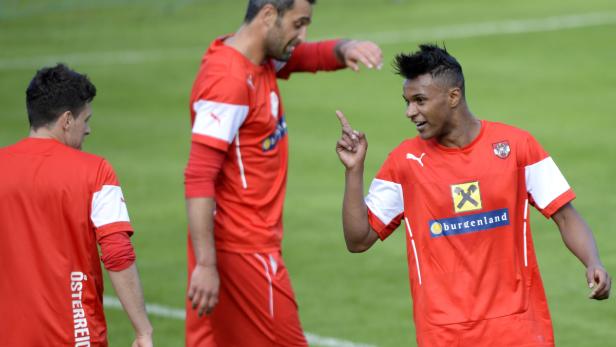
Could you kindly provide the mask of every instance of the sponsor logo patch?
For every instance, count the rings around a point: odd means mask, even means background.
[[[468,211],[479,210],[482,208],[481,193],[480,195],[479,182],[477,181],[451,185],[451,190],[454,208],[455,213],[468,212]]]
[[[285,119],[284,115],[279,118],[277,125],[276,130],[262,142],[262,150],[265,152],[269,151],[275,148],[280,140],[287,134],[287,125]]]
[[[489,230],[497,227],[509,225],[509,213],[507,208],[481,213],[457,217],[451,218],[433,220],[429,221],[429,228],[432,238],[444,236],[451,236],[469,233]]]

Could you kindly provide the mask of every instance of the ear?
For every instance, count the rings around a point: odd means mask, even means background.
[[[258,16],[260,20],[265,26],[268,29],[274,26],[278,17],[278,10],[271,4],[267,4],[263,6],[263,7],[260,11],[258,15]]]
[[[454,87],[449,90],[448,95],[448,99],[449,105],[452,109],[458,106],[462,100],[462,92],[460,88],[458,87]]]
[[[72,124],[74,120],[73,116],[71,111],[66,111],[60,115],[56,124],[60,128],[64,131],[68,130]]]

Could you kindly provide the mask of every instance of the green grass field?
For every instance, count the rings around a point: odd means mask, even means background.
[[[413,50],[422,41],[445,43],[464,66],[467,82],[467,97],[472,111],[481,118],[505,122],[530,130],[550,152],[578,194],[575,204],[593,228],[606,267],[616,274],[616,193],[612,180],[616,175],[616,147],[611,139],[616,128],[613,103],[616,98],[616,3],[612,0],[425,1],[405,0],[321,0],[315,8],[309,39],[334,37],[371,38],[383,44],[386,65],[383,70],[299,75],[280,83],[288,121],[291,153],[285,219],[286,234],[283,249],[299,303],[304,330],[320,336],[375,346],[415,346],[403,229],[365,254],[347,254],[341,232],[340,209],[344,174],[333,149],[340,130],[333,110],[342,108],[354,127],[367,132],[370,143],[366,169],[367,185],[389,151],[404,138],[415,136],[414,128],[404,116],[400,78],[392,73],[390,62],[396,53]],[[135,231],[134,240],[147,302],[175,308],[183,307],[186,277],[185,255],[186,227],[183,196],[183,169],[188,155],[189,137],[188,95],[203,51],[215,36],[234,31],[242,19],[246,1],[234,0],[106,0],[0,0],[0,146],[9,145],[28,134],[24,90],[36,69],[60,60],[89,75],[100,91],[93,104],[92,132],[83,149],[106,157],[113,164],[121,180]],[[613,298],[601,303],[588,300],[583,267],[566,249],[554,224],[533,212],[533,232],[559,346],[616,346],[616,308]],[[183,321],[152,315],[157,346],[183,346]],[[128,346],[133,333],[122,310],[107,309],[111,346]],[[114,295],[109,283],[106,295]]]

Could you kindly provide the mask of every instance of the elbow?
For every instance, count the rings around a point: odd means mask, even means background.
[[[351,253],[362,253],[366,251],[370,248],[370,245],[367,245],[362,243],[349,241],[350,240],[346,240],[346,242],[347,250]]]

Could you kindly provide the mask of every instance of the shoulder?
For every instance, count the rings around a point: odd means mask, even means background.
[[[391,150],[388,155],[386,161],[392,163],[401,161],[406,158],[407,153],[414,153],[420,151],[425,141],[424,141],[417,137],[413,138],[404,140]]]
[[[513,140],[526,140],[533,137],[528,131],[508,124],[498,122],[490,121],[485,121],[488,131],[491,137],[506,137]]]
[[[82,166],[90,169],[94,169],[98,170],[102,165],[109,165],[106,160],[106,159],[98,155],[78,150],[64,145],[63,155],[67,160],[71,160],[78,163]]]
[[[489,139],[495,152],[495,153],[510,150],[515,153],[515,157],[519,166],[525,166],[536,162],[545,158],[548,154],[534,136],[528,131],[506,124],[494,122],[488,124]]]
[[[203,60],[196,78],[194,82],[191,98],[192,102],[202,99],[215,100],[221,102],[236,104],[246,104],[249,93],[250,74],[247,69],[244,62],[238,53],[227,47],[212,50],[208,50]]]
[[[236,51],[232,48],[224,45],[221,37],[212,43],[203,57],[200,68],[199,75],[205,78],[215,78],[218,76],[235,79],[244,82],[246,77],[249,73],[245,59]]]
[[[431,145],[430,141],[423,140],[418,136],[403,140],[399,145],[392,150],[391,154],[401,154],[405,155],[409,152],[425,152]]]

